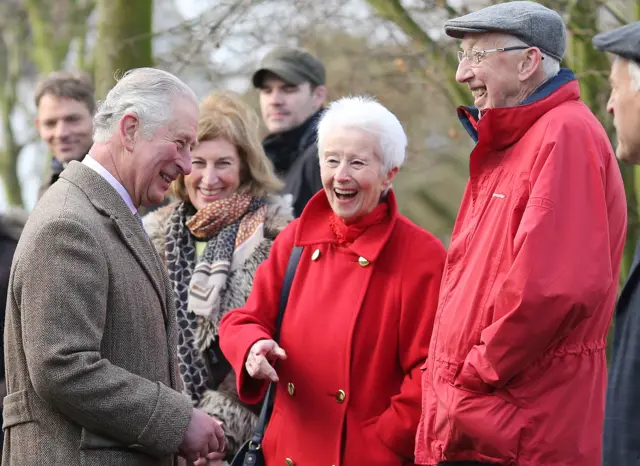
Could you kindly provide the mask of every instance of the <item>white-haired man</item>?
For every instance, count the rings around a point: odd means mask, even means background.
[[[109,93],[94,117],[94,144],[82,162],[71,161],[56,183],[48,189],[32,213],[24,229],[12,265],[5,331],[7,395],[4,401],[4,445],[2,463],[6,466],[40,464],[55,465],[177,465],[176,452],[194,461],[224,448],[224,435],[218,423],[204,413],[193,409],[189,400],[175,390],[180,380],[176,370],[176,323],[171,292],[163,267],[140,223],[137,207],[160,202],[172,179],[191,170],[191,146],[195,143],[198,109],[195,94],[172,74],[149,67],[128,72]]]
[[[640,457],[640,294],[638,286],[640,279],[640,248],[637,248],[631,272],[618,300],[615,317],[613,348],[610,360],[610,370],[605,413],[603,456],[603,466],[636,466]],[[606,108],[612,113],[618,141],[616,151],[618,158],[627,163],[640,164],[640,22],[635,22],[626,26],[597,35],[592,41],[596,49],[614,54],[615,58],[610,72],[611,94]]]
[[[417,438],[417,462],[421,464],[481,464],[565,466],[599,466],[601,461],[603,412],[606,380],[606,338],[614,307],[626,227],[626,200],[620,172],[605,130],[580,99],[579,85],[572,72],[558,66],[565,53],[566,28],[559,14],[535,2],[515,1],[495,5],[444,23],[446,34],[462,40],[456,80],[468,85],[475,99],[475,107],[458,109],[460,118],[477,144],[470,156],[470,177],[450,243],[430,349],[423,380],[423,412]]]

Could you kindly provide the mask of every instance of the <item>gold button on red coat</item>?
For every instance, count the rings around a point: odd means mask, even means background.
[[[370,263],[366,258],[362,257],[361,256],[358,260],[359,265],[363,267],[367,267]]]
[[[295,466],[295,464],[292,459],[288,458],[286,458],[285,461],[286,466]]]
[[[345,391],[341,390],[338,390],[337,394],[336,392],[336,400],[338,403],[342,403],[344,402],[346,398],[346,394]]]
[[[320,255],[320,250],[318,249],[316,249],[312,255],[311,259],[314,261],[317,261],[319,259]]]
[[[288,383],[287,388],[289,395],[291,396],[295,395],[295,385],[292,383]]]

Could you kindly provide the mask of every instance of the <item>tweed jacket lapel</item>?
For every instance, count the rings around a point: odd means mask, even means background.
[[[148,276],[160,299],[163,314],[166,322],[168,316],[167,301],[166,276],[156,252],[142,228],[124,201],[115,189],[101,176],[92,169],[79,162],[72,161],[60,176],[75,185],[86,194],[89,200],[102,215],[109,217],[122,240],[130,250]]]

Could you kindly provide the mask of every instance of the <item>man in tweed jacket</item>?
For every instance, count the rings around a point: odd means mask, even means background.
[[[169,283],[159,259],[138,220],[137,207],[160,202],[172,179],[191,170],[190,146],[196,142],[197,102],[194,93],[172,74],[144,67],[126,74],[109,93],[94,119],[94,144],[82,163],[72,161],[56,183],[45,193],[28,220],[15,253],[11,273],[5,330],[6,377],[8,394],[4,399],[3,466],[36,465],[105,465],[110,466],[177,465],[177,452],[192,461],[224,448],[224,434],[216,421],[191,406],[191,402],[176,390],[180,379],[176,371],[176,322]]]

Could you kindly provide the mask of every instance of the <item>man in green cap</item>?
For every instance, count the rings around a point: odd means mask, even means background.
[[[325,76],[325,68],[321,61],[306,50],[289,47],[276,47],[265,56],[253,76],[252,81],[255,88],[259,89],[262,116],[269,133],[263,142],[263,147],[280,177],[284,179],[285,185],[284,192],[293,195],[294,216],[298,217],[311,197],[322,188],[317,147],[317,122],[326,99]]]

